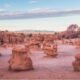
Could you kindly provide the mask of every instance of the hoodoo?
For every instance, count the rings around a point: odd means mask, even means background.
[[[57,55],[57,45],[48,43],[44,43],[43,46],[43,50],[46,55],[50,57],[56,57]]]
[[[14,48],[12,51],[12,56],[10,60],[9,61],[9,70],[16,71],[20,71],[29,70],[33,69],[32,62],[31,58],[27,55],[28,51],[26,49],[20,48]]]
[[[75,60],[72,64],[74,69],[74,71],[79,71],[80,73],[80,54],[76,54],[75,56]]]

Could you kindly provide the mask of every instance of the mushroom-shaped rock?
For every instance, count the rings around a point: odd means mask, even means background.
[[[46,43],[44,44],[43,45],[43,50],[46,55],[47,53],[47,56],[54,57],[58,56],[57,55],[57,46],[54,44]]]
[[[72,64],[74,69],[74,71],[80,71],[80,54],[76,54],[75,56],[75,60]]]
[[[16,71],[30,70],[33,69],[32,63],[32,59],[31,61],[30,57],[28,57],[26,49],[20,48],[14,48],[12,51],[12,56],[10,60],[9,61],[9,70]]]

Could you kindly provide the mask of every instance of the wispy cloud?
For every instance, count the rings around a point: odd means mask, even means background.
[[[8,12],[8,11],[0,13],[0,19],[16,19],[29,18],[39,18],[43,17],[41,18],[46,17],[58,17],[63,16],[76,14],[80,14],[80,9],[78,10],[69,10],[71,9],[67,10],[62,10],[60,11],[59,9],[59,11],[51,9],[46,8],[42,9],[40,8],[37,8],[24,12],[19,11],[21,12]]]
[[[4,13],[3,14],[5,13],[6,15],[9,8],[10,6],[11,8],[11,5],[7,3],[6,3],[4,4],[2,5],[4,6],[0,6],[1,8],[0,9],[0,13]]]
[[[34,8],[32,9],[28,12],[35,13],[43,13],[49,12],[53,12],[57,11],[52,9],[46,8]]]
[[[38,0],[30,0],[29,3],[31,4],[38,3]]]
[[[0,11],[0,12],[4,12],[6,10],[1,8]]]

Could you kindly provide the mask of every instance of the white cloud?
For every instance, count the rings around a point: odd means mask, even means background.
[[[40,13],[53,12],[57,12],[58,10],[47,8],[34,8],[32,9],[28,12],[36,13]]]
[[[38,0],[32,0],[28,2],[31,4],[33,4],[38,2]]]
[[[7,9],[0,8],[0,13],[4,13],[6,10]]]
[[[2,6],[1,5],[0,12],[0,13],[4,13],[2,14],[6,13],[11,5],[7,3],[5,4]]]
[[[80,9],[67,9],[61,10],[57,9],[45,8],[34,8],[30,10],[27,12],[34,13],[53,13],[58,12],[56,13],[61,12],[75,12],[80,11]]]
[[[3,12],[4,10],[5,9],[0,9],[0,12]]]

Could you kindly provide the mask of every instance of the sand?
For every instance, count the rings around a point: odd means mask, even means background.
[[[9,54],[11,54],[11,50],[10,48],[5,50],[4,48],[2,52],[3,54],[0,58],[0,80],[9,79],[7,80],[11,79],[10,80],[12,79],[21,80],[19,79],[24,80],[40,80],[38,79],[45,80],[59,80],[57,79],[64,80],[80,80],[80,72],[75,72],[73,71],[72,62],[73,62],[75,58],[74,57],[75,53],[79,53],[80,51],[80,49],[76,49],[75,46],[67,45],[58,45],[58,52],[59,56],[58,54],[57,58],[53,58],[45,57],[45,53],[44,55],[43,51],[39,50],[40,51],[31,51],[32,53],[30,56],[33,62],[34,70],[27,71],[17,72],[8,71],[8,61],[11,55]]]

